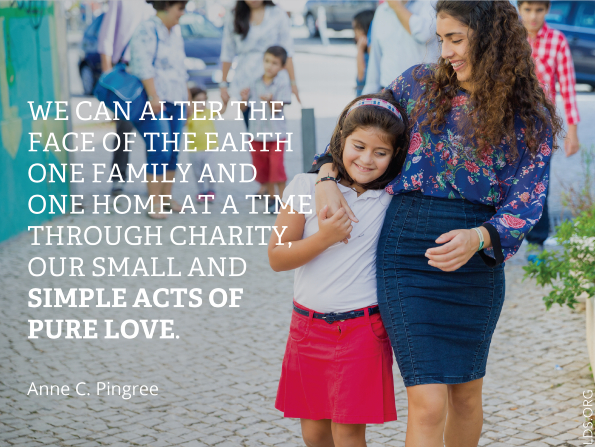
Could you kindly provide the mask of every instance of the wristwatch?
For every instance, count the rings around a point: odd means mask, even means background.
[[[229,87],[229,83],[224,81],[223,81],[218,84],[219,88],[227,88]]]

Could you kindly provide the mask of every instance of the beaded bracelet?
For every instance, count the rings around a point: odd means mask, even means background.
[[[330,176],[326,176],[321,178],[315,182],[315,186],[321,182],[325,181],[329,181],[331,180],[337,182],[337,179],[334,177]]]
[[[480,242],[479,247],[477,251],[481,251],[483,249],[484,245],[484,238],[483,234],[480,229],[476,227],[472,229],[475,230],[478,235]]]

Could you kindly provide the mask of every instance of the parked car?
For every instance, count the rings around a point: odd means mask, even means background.
[[[327,0],[311,0],[306,2],[304,10],[304,20],[311,37],[315,37],[319,36],[318,11],[320,6],[324,8],[326,16],[326,24],[327,28],[338,31],[352,28],[352,18],[358,13],[364,10],[375,10],[378,5],[378,0],[372,1]]]
[[[564,33],[568,41],[573,58],[577,81],[577,83],[588,84],[595,89],[595,1],[552,1],[549,14],[545,18],[549,26]]]
[[[219,59],[221,49],[223,30],[214,26],[204,15],[197,13],[187,13],[179,20],[184,43],[186,55],[185,64],[190,77],[189,82],[195,85],[200,85],[206,87],[213,87],[221,80],[221,73]],[[102,14],[95,19],[85,31],[81,45],[82,53],[79,63],[79,70],[85,95],[92,95],[94,87],[101,74],[101,67],[100,56],[97,50],[99,32],[104,15]]]

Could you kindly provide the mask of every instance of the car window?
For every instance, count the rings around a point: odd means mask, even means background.
[[[569,15],[571,10],[572,2],[570,1],[557,1],[551,3],[551,7],[549,12],[546,17],[546,22],[553,23],[562,24],[566,24]]]
[[[574,25],[583,27],[588,28],[595,29],[595,2],[587,1],[579,3],[578,10],[576,16]]]
[[[199,14],[186,14],[180,19],[180,23],[182,35],[184,39],[193,38],[215,38],[222,37],[222,31],[203,16]]]

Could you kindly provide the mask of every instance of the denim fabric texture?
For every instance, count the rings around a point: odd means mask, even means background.
[[[505,287],[504,266],[488,267],[477,253],[465,266],[453,272],[444,272],[429,265],[425,253],[426,249],[438,246],[434,241],[442,234],[455,229],[468,229],[479,226],[495,215],[495,208],[487,205],[473,204],[463,199],[450,199],[426,196],[417,191],[394,196],[387,212],[378,245],[377,260],[378,302],[384,324],[390,339],[405,386],[435,383],[456,384],[474,380],[485,376],[489,347],[504,301]]]
[[[148,174],[164,175],[166,171],[175,171],[179,150],[184,141],[182,131],[185,124],[185,120],[180,119],[183,105],[175,105],[171,103],[165,103],[165,109],[162,114],[155,114],[158,119],[163,115],[163,119],[152,120],[149,115],[145,115],[145,120],[141,121],[135,121],[134,125],[143,138],[145,142],[147,153],[147,166],[146,170]],[[176,132],[177,134],[178,148],[174,142]],[[150,133],[158,133],[158,135],[147,135]],[[151,137],[153,150],[150,150],[151,146]]]

